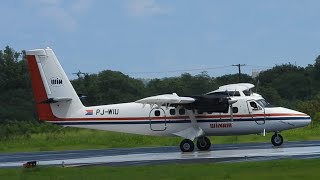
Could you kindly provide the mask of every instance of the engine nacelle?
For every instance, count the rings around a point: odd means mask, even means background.
[[[199,112],[213,112],[224,113],[228,113],[229,107],[230,106],[229,101],[230,101],[229,97],[225,96],[216,96],[208,95],[205,95],[201,96],[191,96],[197,100],[192,103],[184,106],[187,109],[192,110],[196,110]]]

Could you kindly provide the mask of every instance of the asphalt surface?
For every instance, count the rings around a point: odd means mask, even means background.
[[[269,143],[256,143],[234,144],[229,144],[217,145],[213,144],[210,151],[197,151],[190,153],[182,153],[178,147],[161,147],[139,148],[122,148],[110,149],[88,150],[66,151],[33,152],[23,153],[0,153],[0,168],[17,167],[21,167],[25,163],[29,161],[37,161],[37,165],[60,166],[81,166],[104,165],[112,166],[135,165],[164,164],[162,163],[179,163],[202,162],[230,162],[253,161],[261,161],[285,158],[295,158],[299,159],[320,158],[320,141],[305,141],[301,142],[286,142],[280,147],[274,147]]]

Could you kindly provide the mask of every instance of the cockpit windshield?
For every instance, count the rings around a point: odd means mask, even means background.
[[[236,96],[241,96],[239,92],[240,91],[223,91],[221,92],[214,92],[206,94],[208,95],[220,95],[233,96],[231,97]]]
[[[256,101],[260,106],[264,108],[267,107],[273,107],[271,104],[264,99],[259,99],[261,100],[256,100]]]

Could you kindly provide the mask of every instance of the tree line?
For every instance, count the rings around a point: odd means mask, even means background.
[[[181,96],[186,95],[196,95],[205,93],[216,89],[222,85],[239,82],[238,74],[232,74],[215,77],[210,76],[204,71],[197,75],[192,75],[188,73],[184,73],[176,77],[156,78],[149,81],[133,78],[118,71],[105,70],[95,74],[85,74],[77,79],[71,81],[78,94],[84,95],[87,97],[82,100],[85,106],[117,103],[134,101],[149,96],[168,93],[176,93]],[[276,66],[260,73],[258,77],[254,78],[246,74],[241,74],[241,81],[255,84],[257,86],[255,90],[264,97],[271,103],[275,105],[289,107],[309,114],[315,117],[319,117],[320,107],[320,56],[318,56],[313,64],[303,67],[297,66],[289,63]],[[19,121],[28,120],[35,121],[37,118],[34,99],[33,98],[31,84],[24,51],[18,52],[8,46],[0,51],[0,122],[5,122],[15,120]]]

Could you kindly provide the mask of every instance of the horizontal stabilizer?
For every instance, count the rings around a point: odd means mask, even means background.
[[[179,96],[175,93],[171,94],[168,94],[153,96],[142,99],[136,101],[134,102],[145,104],[186,104],[194,102],[195,100],[194,98],[186,97],[181,97]]]
[[[40,102],[40,103],[47,104],[60,102],[65,101],[69,101],[73,99],[71,98],[62,97],[60,98],[50,98],[46,100]]]

